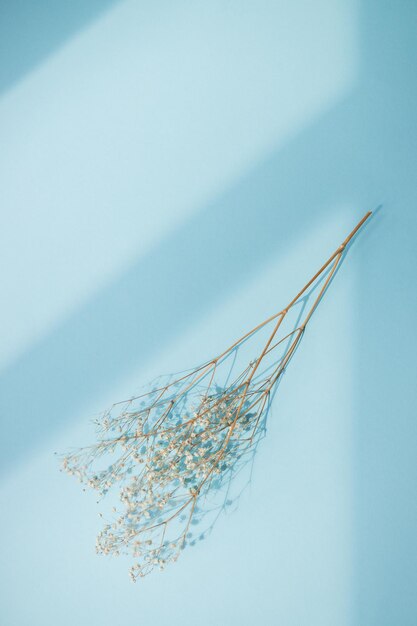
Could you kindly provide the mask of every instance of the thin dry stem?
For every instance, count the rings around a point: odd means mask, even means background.
[[[189,372],[146,393],[115,404],[97,422],[99,439],[96,444],[65,455],[62,462],[63,469],[103,495],[119,483],[122,509],[111,523],[106,524],[96,540],[97,553],[117,555],[122,552],[132,553],[136,561],[130,571],[132,580],[145,575],[157,566],[163,569],[167,563],[175,561],[186,544],[195,544],[196,536],[190,529],[200,523],[209,510],[217,518],[218,506],[208,504],[214,491],[219,491],[239,472],[256,447],[264,431],[266,417],[273,391],[299,344],[312,315],[330,284],[350,241],[370,216],[369,211],[344,241],[284,309],[270,317],[244,335],[218,356]],[[229,381],[237,350],[250,338],[270,324],[272,328],[259,355],[233,379]],[[278,340],[278,333],[290,311],[301,303],[302,308],[295,328]],[[219,386],[215,381],[220,369],[232,361],[226,384]],[[101,470],[97,469],[102,457],[114,459]],[[207,530],[199,534],[200,539],[207,535]]]

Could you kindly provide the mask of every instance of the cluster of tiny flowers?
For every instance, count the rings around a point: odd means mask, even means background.
[[[251,456],[265,429],[265,421],[274,387],[298,348],[308,323],[334,276],[348,244],[370,216],[369,211],[344,241],[284,309],[259,324],[215,358],[171,382],[159,385],[143,395],[115,405],[97,422],[99,440],[96,444],[65,455],[62,464],[64,470],[104,497],[110,490],[118,492],[121,505],[113,508],[114,515],[97,537],[96,552],[106,555],[131,554],[136,561],[129,572],[133,581],[156,568],[164,569],[167,564],[177,560],[181,550],[203,538],[212,526],[204,527],[208,517],[219,510],[213,504],[213,494],[227,494],[232,480]],[[238,353],[249,354],[248,341],[264,329],[268,333],[261,353],[256,349],[257,358],[233,379]],[[220,388],[215,381],[224,381]]]
[[[239,381],[224,390],[210,385],[205,389],[194,383],[196,371],[178,382],[174,382],[145,395],[114,406],[97,422],[99,441],[94,445],[66,455],[63,459],[62,468],[85,485],[94,489],[102,496],[115,486],[119,486],[120,510],[113,508],[114,517],[97,536],[96,553],[107,555],[131,554],[136,561],[129,571],[133,581],[157,568],[164,569],[168,563],[176,561],[182,549],[204,538],[206,532],[195,532],[205,513],[204,504],[210,491],[222,485],[233,472],[239,462],[255,443],[265,405],[265,391],[256,391]],[[111,455],[111,464],[100,470],[100,459]]]

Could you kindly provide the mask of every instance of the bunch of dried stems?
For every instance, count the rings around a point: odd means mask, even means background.
[[[118,484],[122,511],[114,510],[114,519],[105,525],[96,542],[97,553],[107,554],[131,553],[136,561],[129,571],[132,581],[147,574],[156,567],[163,569],[168,563],[176,561],[183,547],[205,537],[208,531],[194,532],[208,511],[214,511],[216,507],[210,508],[210,495],[229,483],[251,456],[265,429],[265,421],[273,391],[299,344],[312,315],[340,264],[349,243],[372,213],[368,212],[343,242],[286,307],[251,330],[216,357],[173,380],[168,380],[144,394],[115,404],[97,421],[98,441],[93,445],[66,454],[61,461],[63,469],[103,495]],[[262,329],[268,329],[267,339],[257,356],[237,375],[232,375],[237,349]],[[303,303],[293,328],[281,337],[284,319],[299,303]],[[219,375],[229,363],[226,379],[219,386]],[[104,469],[98,469],[102,458],[108,459]]]

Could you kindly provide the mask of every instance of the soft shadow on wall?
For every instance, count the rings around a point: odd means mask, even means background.
[[[417,597],[415,591],[417,583],[417,479],[416,464],[417,422],[415,418],[417,409],[416,372],[417,335],[415,329],[415,314],[417,307],[416,267],[417,199],[414,170],[417,159],[417,82],[414,77],[417,64],[417,3],[410,1],[399,3],[371,1],[363,3],[361,29],[363,71],[361,87],[356,97],[357,114],[348,118],[354,144],[347,160],[359,159],[363,165],[362,178],[368,189],[378,190],[384,207],[364,237],[360,250],[360,269],[357,311],[356,380],[354,428],[354,512],[355,526],[354,581],[354,624],[389,626],[395,623],[411,626],[417,623]]]
[[[85,27],[120,0],[71,0],[71,2],[54,2],[50,0],[13,0],[13,2],[3,1],[0,5],[0,58],[4,60],[0,65],[0,94],[13,86],[47,57],[79,30]]]
[[[289,245],[310,229],[333,204],[314,199],[312,190],[297,183],[302,176],[298,161],[316,161],[302,135],[300,139],[277,151],[238,181],[225,193],[206,206],[195,206],[193,217],[172,233],[145,257],[137,260],[130,269],[88,301],[57,327],[48,328],[48,334],[7,366],[1,377],[1,414],[9,433],[8,442],[3,446],[2,465],[6,467],[49,437],[60,426],[68,422],[75,412],[126,376],[134,366],[142,364],[165,343],[248,278],[248,274],[265,265],[274,254],[285,253]],[[263,21],[255,32],[264,58],[248,54],[260,63],[276,51],[278,64],[289,55],[298,73],[298,83],[306,72],[293,38],[298,39],[298,11],[292,11],[290,37],[283,47],[261,47],[259,41],[265,25]],[[350,15],[343,0],[337,6],[334,15],[327,0],[319,13],[322,23],[326,21],[329,40],[339,24],[343,41],[344,26],[339,14]],[[250,82],[249,92],[254,87],[241,65],[240,51],[245,47],[245,36],[237,40],[237,55],[232,55],[228,67],[242,73],[240,83],[232,82],[239,92]],[[348,43],[347,52],[339,53],[332,79],[338,86],[332,95],[340,94],[339,80],[345,64],[350,65]],[[291,16],[291,9],[283,6],[277,12],[273,3],[266,2],[261,13],[266,18],[271,15],[280,21]],[[280,119],[285,101],[277,87],[278,97],[267,101],[276,103],[276,112],[266,119]],[[256,110],[249,117],[251,125],[241,123],[241,134],[252,135],[258,123]],[[291,72],[278,71],[277,85],[291,88]],[[226,72],[215,99],[222,109],[224,105],[223,83],[229,83]],[[242,35],[252,31],[253,23],[244,19],[239,26]],[[205,11],[194,17],[194,24],[205,26]],[[211,28],[207,42],[203,41],[204,48],[216,38],[218,30]],[[226,25],[233,36],[235,21],[232,12]],[[259,88],[268,91],[271,77],[267,75]],[[209,66],[215,75],[223,58],[215,57],[215,66]],[[318,57],[326,64],[326,51],[319,47]],[[215,159],[224,145],[220,139],[216,142]],[[202,80],[215,90],[218,82],[206,78]],[[51,202],[46,173],[45,202]],[[274,27],[268,29],[268,40],[275,41]],[[230,37],[225,37],[224,56],[228,54]],[[320,107],[314,111],[322,109],[330,101],[319,97]],[[181,145],[180,151],[185,149],[181,138],[174,135]],[[183,12],[180,23],[188,28]],[[188,69],[193,77],[196,70],[192,64]],[[308,50],[314,50],[317,44],[312,40]],[[77,161],[78,146],[71,159]],[[223,14],[215,7],[215,16]],[[311,69],[318,74],[317,63]],[[77,187],[77,178],[69,184]],[[137,201],[138,214],[141,200],[140,196]],[[165,81],[169,82],[171,77],[167,72]],[[193,153],[199,146],[192,143]],[[162,183],[156,177],[155,186]],[[65,160],[61,167],[70,166]],[[299,189],[294,196],[294,185]]]
[[[108,386],[118,381],[208,310],[278,252],[285,252],[300,232],[300,219],[304,229],[309,230],[333,204],[330,196],[325,203],[316,198],[308,186],[293,189],[293,176],[303,145],[292,145],[261,165],[232,189],[199,212],[179,229],[175,231],[115,282],[106,287],[68,319],[3,372],[0,383],[2,416],[14,414],[13,424],[7,424],[10,435],[8,445],[3,447],[1,464],[4,470],[30,448],[62,425],[91,398],[104,393]],[[29,428],[35,419],[36,430]]]

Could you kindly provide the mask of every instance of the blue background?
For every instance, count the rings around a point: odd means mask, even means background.
[[[185,2],[60,2],[22,0],[0,6],[0,119],[2,144],[0,170],[2,286],[0,379],[1,623],[8,626],[68,624],[220,625],[416,625],[417,541],[416,301],[417,3],[364,0]],[[257,453],[252,481],[237,509],[220,519],[211,537],[185,553],[176,565],[133,586],[128,579],[126,561],[98,558],[94,553],[94,537],[100,526],[95,499],[59,472],[52,452],[88,442],[94,434],[87,420],[117,399],[128,397],[153,375],[197,365],[271,313],[281,308],[368,209],[383,207],[356,241],[311,324],[277,394],[266,437]]]

